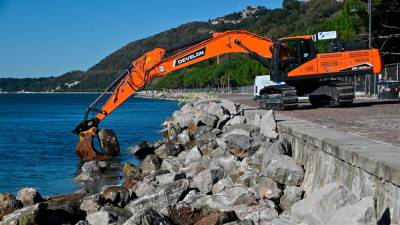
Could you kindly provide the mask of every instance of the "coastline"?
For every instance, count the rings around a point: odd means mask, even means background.
[[[190,100],[162,124],[163,138],[154,143],[142,142],[128,149],[134,156],[142,160],[139,167],[129,163],[118,165],[110,161],[90,161],[83,164],[80,173],[75,180],[82,187],[73,193],[63,195],[42,197],[35,189],[27,188],[20,190],[16,197],[9,194],[0,194],[0,207],[3,219],[0,225],[25,224],[17,221],[33,221],[39,224],[72,224],[86,225],[111,224],[135,225],[142,224],[185,225],[198,225],[221,224],[242,225],[252,224],[291,225],[318,221],[311,224],[350,224],[346,223],[327,223],[328,219],[341,221],[343,216],[336,212],[353,206],[368,213],[355,214],[353,219],[364,217],[376,224],[376,219],[374,202],[371,198],[359,200],[347,189],[342,185],[331,183],[306,196],[302,185],[307,171],[292,157],[292,146],[284,139],[279,136],[274,112],[255,108],[225,100],[204,99],[198,101]],[[121,185],[102,185],[101,181],[110,176],[118,176],[122,173],[123,181]],[[146,93],[146,97],[159,98],[172,98],[185,96],[161,94]],[[315,209],[321,205],[327,206],[319,210]]]

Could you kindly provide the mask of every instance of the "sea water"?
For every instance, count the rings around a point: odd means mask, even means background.
[[[7,192],[15,194],[18,190],[24,187],[36,187],[42,195],[59,194],[75,191],[78,187],[74,182],[74,178],[78,175],[80,162],[75,153],[75,147],[79,137],[70,131],[83,119],[83,111],[99,94],[52,94],[0,94],[0,193]],[[121,148],[121,154],[119,161],[124,162],[129,161],[135,164],[140,163],[128,153],[127,148],[136,144],[142,140],[154,141],[160,139],[160,131],[162,122],[180,107],[177,101],[155,100],[139,98],[131,98],[100,123],[100,128],[111,128],[116,132]]]

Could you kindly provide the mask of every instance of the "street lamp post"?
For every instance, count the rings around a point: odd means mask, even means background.
[[[371,36],[372,34],[371,35],[372,21],[372,16],[371,18],[372,11],[371,13],[372,9],[371,2],[373,0],[368,0],[368,6],[369,22],[369,48],[373,47],[372,46],[371,40]]]

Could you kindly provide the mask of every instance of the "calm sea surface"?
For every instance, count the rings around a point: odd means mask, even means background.
[[[99,94],[0,94],[0,192],[10,192],[15,194],[22,187],[36,187],[43,195],[64,193],[76,190],[77,186],[73,181],[78,172],[79,160],[74,152],[78,137],[70,132],[83,118],[83,111]],[[139,163],[127,153],[127,148],[142,140],[156,141],[160,138],[159,130],[164,119],[180,107],[176,101],[153,100],[138,98],[131,98],[101,123],[100,128],[112,128],[117,134],[121,148],[121,161],[130,161],[136,164]]]

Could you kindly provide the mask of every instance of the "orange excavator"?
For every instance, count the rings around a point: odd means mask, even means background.
[[[273,84],[266,86],[260,90],[260,107],[268,109],[287,109],[296,108],[298,103],[298,96],[308,96],[311,104],[318,106],[325,105],[347,105],[352,103],[354,98],[354,90],[351,84],[342,81],[338,78],[349,76],[381,73],[382,67],[381,57],[378,50],[357,47],[349,48],[343,44],[333,46],[332,51],[327,53],[318,53],[315,46],[313,35],[286,37],[273,41],[267,38],[242,30],[236,30],[219,33],[215,32],[207,39],[191,44],[184,50],[170,57],[165,57],[166,49],[158,48],[146,53],[134,61],[128,69],[108,87],[104,91],[85,111],[84,120],[77,126],[73,132],[80,135],[80,141],[77,147],[77,154],[83,160],[106,159],[110,156],[97,152],[92,146],[92,138],[96,136],[99,122],[108,116],[118,107],[153,78],[164,76],[172,72],[197,63],[223,54],[234,53],[246,53],[253,59],[258,61],[270,71]],[[91,119],[87,118],[91,112],[96,113],[96,117]],[[98,105],[106,99],[99,108]],[[111,97],[106,94],[112,92]]]

